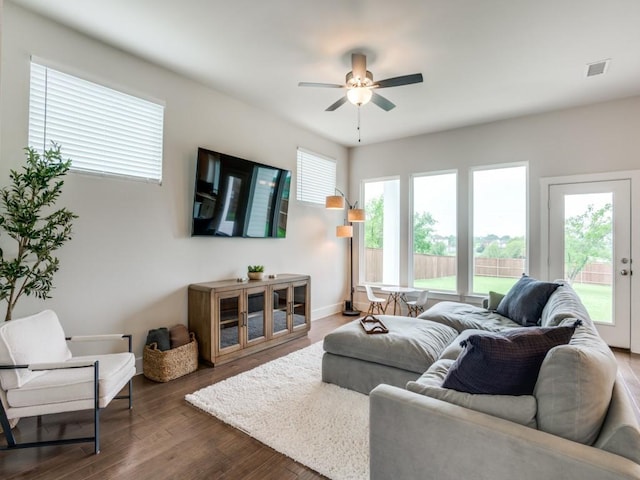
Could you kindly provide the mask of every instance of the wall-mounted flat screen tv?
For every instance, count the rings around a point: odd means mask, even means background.
[[[246,237],[253,238],[285,238],[286,231],[291,178],[290,171],[262,164],[202,148],[198,148],[193,209],[192,236]]]

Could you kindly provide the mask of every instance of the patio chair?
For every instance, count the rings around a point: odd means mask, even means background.
[[[6,445],[0,445],[0,450],[4,450],[76,443],[94,442],[94,453],[99,453],[99,412],[115,398],[127,398],[132,407],[132,378],[135,374],[135,359],[131,349],[131,335],[124,334],[66,337],[54,311],[46,310],[38,314],[0,324],[0,421],[6,440]],[[9,421],[21,418],[89,409],[93,410],[93,436],[56,439],[17,443]],[[66,341],[77,341],[81,342],[128,339],[128,352],[73,357]],[[128,384],[128,395],[118,396],[119,392]]]

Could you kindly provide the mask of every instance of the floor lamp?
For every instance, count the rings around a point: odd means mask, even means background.
[[[353,298],[354,294],[353,275],[353,223],[357,223],[364,222],[365,218],[365,213],[363,209],[356,208],[357,202],[350,204],[344,195],[340,190],[336,189],[340,195],[330,196],[326,197],[326,209],[343,210],[347,205],[347,217],[344,225],[340,225],[336,227],[336,236],[339,238],[349,238],[349,270],[350,292],[349,299],[345,301],[344,307],[342,314],[346,316],[358,316],[362,313],[355,308]]]

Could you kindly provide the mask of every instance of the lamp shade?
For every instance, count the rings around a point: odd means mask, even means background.
[[[335,195],[333,196],[327,196],[325,202],[325,207],[328,209],[335,209],[339,210],[344,209],[345,204],[345,200],[344,197]]]
[[[353,87],[348,90],[347,93],[348,100],[353,104],[358,106],[363,105],[367,103],[371,100],[373,93],[370,88],[364,87]]]
[[[353,227],[350,225],[340,225],[336,227],[336,236],[340,238],[349,238],[353,237]]]
[[[353,208],[355,209],[349,209],[347,215],[348,221],[351,222],[364,222],[365,220],[365,211],[362,209],[357,209]]]

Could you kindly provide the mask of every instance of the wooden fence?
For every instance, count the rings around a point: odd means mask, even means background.
[[[442,256],[414,254],[414,279],[428,279],[446,277],[456,275],[456,256]],[[496,258],[476,257],[475,262],[474,275],[479,276],[510,278],[519,278],[525,271],[525,259]],[[586,265],[576,278],[574,283],[583,283],[607,285],[611,285],[612,279],[612,263],[593,262]],[[383,249],[365,249],[366,264],[365,283],[378,283],[382,282]]]
[[[474,275],[481,276],[507,278],[519,278],[525,271],[525,263],[524,259],[504,258],[498,258],[476,257],[475,262]]]

